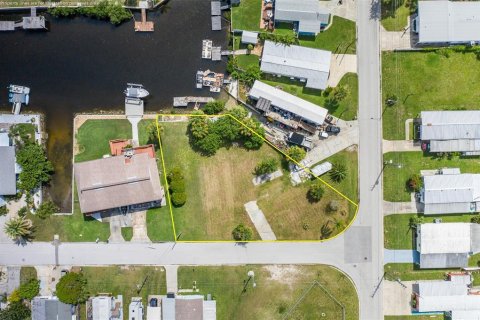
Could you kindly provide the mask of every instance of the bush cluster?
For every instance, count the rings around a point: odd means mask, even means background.
[[[247,241],[252,239],[252,237],[253,233],[251,228],[242,224],[239,224],[232,232],[232,237],[237,241]]]
[[[216,100],[206,104],[203,108],[204,113],[210,115],[218,114],[225,110],[224,109],[226,102],[221,100]]]
[[[167,180],[169,185],[169,191],[171,196],[171,200],[174,206],[178,207],[183,206],[186,202],[187,198],[185,190],[185,185],[184,176],[182,171],[180,167],[175,167],[169,172],[167,176]]]
[[[188,130],[190,137],[190,141],[197,151],[207,156],[212,156],[222,147],[228,147],[235,143],[241,144],[245,148],[250,150],[260,148],[263,143],[263,139],[265,132],[258,121],[251,118],[247,118],[247,111],[241,107],[237,107],[229,111],[230,116],[227,115],[214,120],[203,117],[192,117],[189,123]],[[200,110],[197,115],[204,114]]]
[[[82,7],[74,8],[60,7],[50,8],[48,12],[55,17],[69,17],[77,15],[81,15],[101,20],[109,20],[112,24],[117,25],[131,18],[131,13],[120,5],[107,1],[102,1],[94,6],[90,7]]]
[[[264,160],[257,164],[254,171],[255,175],[260,175],[272,173],[277,170],[278,166],[278,164],[276,160],[272,158]]]

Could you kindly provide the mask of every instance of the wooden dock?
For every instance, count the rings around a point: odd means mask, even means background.
[[[136,32],[153,32],[154,30],[154,25],[153,21],[147,21],[147,15],[146,8],[142,8],[141,10],[141,14],[142,20],[140,21],[135,21],[134,27]]]
[[[202,104],[209,103],[207,102],[212,102],[215,100],[211,97],[200,97],[188,96],[186,97],[174,97],[173,106],[176,107],[187,107],[189,103]]]

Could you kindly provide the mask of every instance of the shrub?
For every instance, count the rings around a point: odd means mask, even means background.
[[[333,88],[331,87],[327,87],[323,92],[324,97],[328,97],[333,90]]]
[[[181,180],[176,180],[172,181],[169,185],[170,190],[172,193],[179,192],[185,192],[185,184],[183,179]]]
[[[50,200],[49,200],[41,203],[36,212],[36,214],[39,218],[44,219],[48,218],[49,217],[53,214],[58,211],[58,207]]]
[[[248,44],[247,49],[248,51],[252,51],[254,48],[255,47],[251,44]]]
[[[269,159],[261,161],[255,168],[255,174],[257,175],[261,175],[271,173],[277,170],[278,164],[276,160],[272,158],[273,159]]]
[[[40,281],[35,279],[30,279],[29,281],[21,285],[18,289],[19,296],[23,299],[31,300],[36,296],[39,294],[40,288]]]
[[[232,234],[233,238],[237,241],[246,241],[251,240],[253,233],[250,227],[246,226],[242,225],[244,224],[239,224],[232,232]]]
[[[172,204],[177,207],[183,206],[186,203],[187,197],[185,192],[173,192],[171,195]]]
[[[18,212],[17,213],[20,217],[24,217],[28,214],[26,213],[29,213],[29,210],[27,206],[23,206],[25,207],[20,208]]]
[[[311,185],[307,193],[307,198],[312,202],[317,202],[321,200],[323,196],[324,192],[323,186],[320,181],[317,181]]]
[[[167,179],[170,183],[173,181],[183,180],[184,178],[182,171],[180,167],[175,167],[171,169],[171,170],[167,175]]]
[[[328,205],[328,211],[333,212],[338,211],[339,207],[339,202],[336,200],[331,200]]]
[[[223,111],[225,107],[226,102],[221,100],[216,100],[205,104],[205,106],[203,108],[204,113],[210,115],[217,114]]]
[[[304,159],[306,155],[306,151],[304,149],[297,146],[293,146],[288,148],[286,154],[294,161],[298,163],[299,162]]]
[[[8,210],[5,204],[4,206],[0,206],[0,216],[5,216],[8,212]]]
[[[13,303],[19,302],[23,299],[20,296],[18,288],[14,290],[13,290],[7,300],[8,302]]]
[[[20,320],[29,319],[31,314],[31,312],[29,308],[21,302],[15,302],[9,304],[6,309],[0,310],[0,319],[5,320]]]
[[[424,218],[423,216],[419,217],[418,216],[414,216],[409,219],[409,227],[412,228],[416,228],[418,224],[420,224],[424,223]]]
[[[420,175],[416,174],[414,174],[408,179],[407,184],[408,190],[412,192],[419,192],[420,190],[423,186],[423,181]]]
[[[340,182],[346,178],[348,171],[348,170],[345,164],[341,163],[335,163],[332,165],[332,169],[330,172],[330,176],[332,180],[336,182]]]
[[[480,224],[480,215],[477,215],[471,218],[471,222],[474,223]]]
[[[59,300],[64,303],[76,305],[85,302],[88,296],[87,288],[86,290],[87,281],[81,273],[70,272],[64,276],[60,278],[60,279],[56,286],[56,293]]]

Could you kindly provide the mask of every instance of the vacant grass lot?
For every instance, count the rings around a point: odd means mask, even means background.
[[[386,279],[393,280],[399,279],[402,281],[425,280],[442,280],[446,278],[446,273],[454,271],[458,271],[461,269],[420,269],[417,265],[406,263],[398,263],[394,264],[386,264],[384,269],[386,273]]]
[[[403,31],[407,25],[410,14],[410,0],[403,0],[399,1],[389,1],[389,3],[385,3],[385,1],[382,1],[381,10],[381,23],[384,28],[388,31]]]
[[[415,249],[414,244],[414,238],[413,238],[415,231],[409,227],[409,219],[418,215],[416,214],[396,214],[392,215],[384,216],[384,242],[385,248],[392,249]],[[446,215],[430,217],[424,216],[425,223],[432,223],[435,218],[441,218],[443,222],[469,222],[474,215],[472,214],[465,214],[461,215]]]
[[[232,29],[237,30],[258,31],[262,31],[260,28],[261,6],[262,0],[242,0],[240,4],[237,6],[232,7],[231,11],[232,11],[231,15],[232,23]]]
[[[256,55],[252,54],[248,54],[250,55],[238,55],[236,56],[239,68],[245,70],[249,67],[252,66],[259,66],[260,57]]]
[[[278,239],[319,239],[321,226],[328,222],[333,230],[333,235],[342,230],[352,216],[353,210],[345,199],[327,187],[322,201],[312,204],[306,198],[309,182],[297,187],[291,186],[288,174],[271,182],[255,187],[252,182],[254,168],[262,159],[275,158],[280,163],[283,156],[266,144],[258,151],[247,151],[241,148],[220,149],[214,157],[203,157],[191,149],[186,132],[188,123],[162,123],[164,130],[162,141],[167,172],[175,166],[181,166],[184,172],[186,184],[187,202],[183,207],[173,208],[177,236],[181,235],[180,240],[232,240],[231,232],[235,226],[241,223],[251,226],[255,230],[244,208],[244,204],[256,199]],[[333,199],[338,200],[340,208],[336,213],[325,214],[327,204]],[[350,169],[353,180],[356,174],[356,165]],[[357,153],[344,162],[351,164]],[[255,232],[254,239],[259,241],[259,237]]]
[[[333,25],[325,31],[320,33],[315,37],[299,37],[299,44],[302,46],[327,50],[337,54],[355,54],[356,50],[356,31],[355,22],[338,16],[333,16]]]
[[[393,107],[384,107],[383,122],[384,138],[389,140],[404,139],[405,135],[404,124],[406,119],[417,117],[422,110],[447,110],[480,109],[480,90],[478,90],[480,83],[480,62],[473,53],[459,53],[451,52],[449,59],[437,52],[387,52],[382,55],[383,100],[385,101],[390,95],[395,94],[398,98],[397,104]]]
[[[199,294],[211,294],[216,299],[217,311],[217,319],[338,319],[342,319],[342,307],[345,308],[346,319],[358,319],[358,299],[355,288],[347,277],[335,269],[327,266],[290,266],[249,266],[227,267],[180,267],[178,271],[178,279],[179,289],[192,289],[194,280]],[[299,301],[300,297],[311,287],[314,281],[318,281],[322,285],[339,301],[340,305],[331,299],[320,286],[316,285],[305,295],[304,299]],[[248,278],[247,273],[254,270],[256,287],[252,288],[252,279],[244,285]],[[293,307],[297,301],[298,305]]]
[[[339,86],[346,86],[348,93],[347,97],[336,106],[329,106],[325,101],[330,97],[325,97],[320,90],[305,88],[303,83],[297,82],[293,82],[289,78],[283,77],[279,78],[266,75],[264,82],[274,87],[278,87],[287,92],[305,100],[328,109],[330,114],[345,120],[352,120],[357,116],[358,104],[358,78],[356,74],[352,73],[348,73],[343,77],[339,83]]]
[[[75,162],[79,162],[103,158],[102,157],[104,154],[110,154],[109,140],[116,139],[127,139],[132,137],[131,125],[128,120],[112,119],[107,120],[87,120],[79,129],[76,137],[78,148],[78,154],[75,155]]]
[[[450,160],[446,158],[441,158],[421,152],[392,152],[384,154],[384,161],[392,160],[394,165],[386,165],[384,169],[384,199],[387,201],[410,201],[410,194],[406,186],[407,180],[414,174],[420,174],[420,170],[445,168],[446,167],[452,168],[459,167],[462,173],[480,173],[480,159],[477,157],[461,157],[455,156]],[[397,167],[401,164],[401,168]]]
[[[128,314],[128,307],[132,297],[141,296],[145,307],[148,295],[157,294],[166,295],[166,279],[164,267],[123,266],[121,267],[82,267],[82,271],[87,280],[87,291],[93,296],[100,293],[116,295],[120,294],[123,295],[123,311],[126,319]],[[84,319],[85,315],[82,315],[81,319]]]

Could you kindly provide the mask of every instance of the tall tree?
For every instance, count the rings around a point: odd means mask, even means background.
[[[66,275],[60,278],[60,280],[56,286],[56,291],[58,299],[63,303],[76,305],[85,301],[88,297],[88,292],[86,288],[87,281],[81,273],[70,272]]]
[[[31,192],[42,184],[50,181],[51,175],[54,171],[53,166],[50,161],[47,160],[45,150],[38,144],[28,144],[18,151],[16,158],[17,163],[21,166],[22,170],[19,176],[19,187],[25,191]]]
[[[286,154],[294,161],[298,163],[299,162],[304,159],[306,155],[306,151],[302,148],[297,146],[292,146],[287,149]]]

